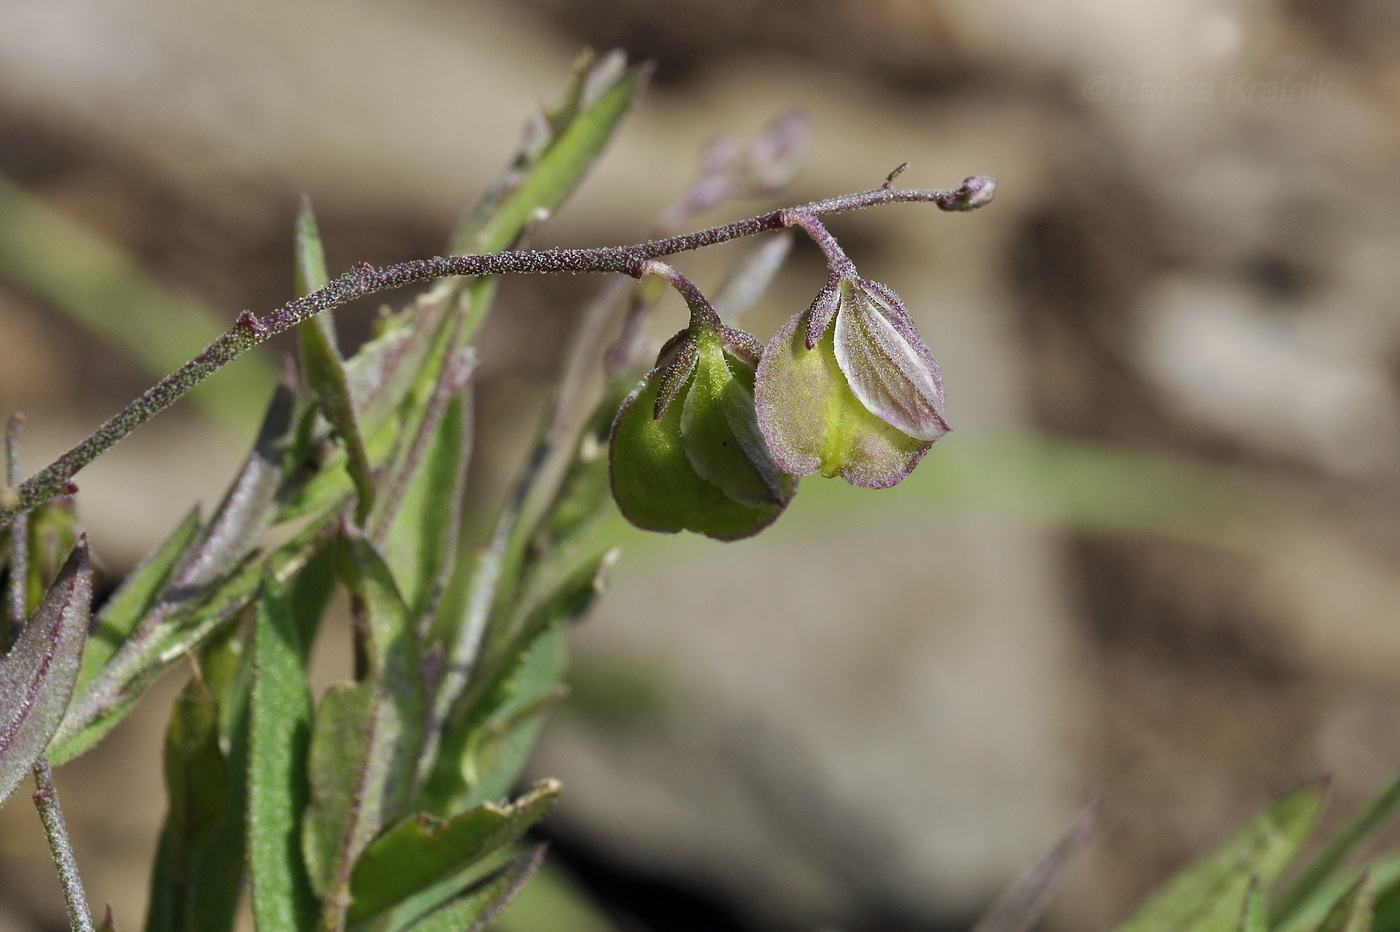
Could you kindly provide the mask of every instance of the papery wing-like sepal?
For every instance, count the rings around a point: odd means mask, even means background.
[[[933,442],[949,430],[943,415],[943,391],[936,361],[918,333],[900,299],[886,287],[873,282],[857,281],[845,284],[835,328],[835,357],[854,394],[868,409],[888,423],[919,440]]]

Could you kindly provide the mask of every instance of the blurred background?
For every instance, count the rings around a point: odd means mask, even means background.
[[[783,204],[876,186],[905,160],[904,185],[942,188],[976,172],[1000,179],[995,204],[969,216],[910,205],[831,221],[862,273],[900,291],[942,365],[953,427],[904,486],[878,493],[810,479],[781,523],[757,539],[733,545],[629,534],[610,594],[574,636],[574,694],[549,725],[529,772],[562,778],[566,793],[547,823],[556,885],[504,921],[513,930],[961,930],[1097,796],[1103,823],[1052,907],[1047,930],[1105,929],[1165,877],[1299,781],[1330,774],[1334,821],[1354,811],[1400,764],[1400,6],[1379,0],[1178,0],[1147,5],[1090,0],[342,0],[0,0],[0,413],[26,412],[25,472],[44,464],[249,308],[263,313],[291,297],[291,224],[301,193],[314,201],[333,271],[439,253],[456,218],[503,167],[533,106],[556,99],[581,48],[620,48],[658,63],[653,87],[587,185],[534,239],[540,246],[636,242],[684,185],[701,147],[718,132],[746,140],[776,113],[796,106],[812,118],[810,161]],[[109,581],[117,579],[197,500],[210,507],[237,465],[277,371],[276,348],[236,365],[82,474],[79,507]],[[57,774],[91,898],[137,928],[162,805],[158,751],[174,683],[165,683],[102,747]],[[481,504],[513,471],[576,309],[601,282],[580,277],[507,282],[483,343],[474,488]],[[32,810],[18,798],[0,813],[0,931],[63,928],[63,906]],[[765,339],[824,281],[817,252],[803,243],[747,327]],[[677,262],[707,288],[737,253],[718,250]],[[340,315],[343,342],[366,334],[374,305]],[[777,205],[731,205],[715,223]]]

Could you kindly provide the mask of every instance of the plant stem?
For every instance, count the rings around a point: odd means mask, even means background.
[[[33,797],[46,833],[54,862],[57,867],[67,906],[70,928],[75,932],[94,932],[94,927],[81,882],[47,758],[42,756],[33,768],[37,789]]]
[[[707,229],[628,246],[573,249],[528,250],[414,260],[382,268],[362,262],[318,291],[291,302],[260,318],[245,310],[231,329],[193,359],[157,383],[77,445],[16,488],[0,488],[0,527],[8,526],[15,518],[51,498],[76,492],[73,475],[213,373],[254,346],[322,312],[375,293],[407,285],[446,277],[591,272],[609,272],[640,276],[647,260],[694,250],[793,225],[799,217],[815,217],[888,204],[930,202],[947,211],[970,211],[990,201],[995,188],[994,180],[976,175],[951,190],[900,190],[887,183],[878,189],[822,200]]]
[[[67,905],[71,929],[75,932],[93,932],[93,925],[69,839],[47,757],[41,755],[32,770],[37,788],[33,798],[48,839],[53,860],[57,868]],[[10,575],[3,616],[9,638],[0,638],[0,650],[6,648],[18,638],[27,619],[26,597],[29,549],[27,512],[16,517],[11,532]],[[15,414],[8,419],[4,433],[5,473],[8,484],[12,486],[18,482],[20,445],[19,434],[24,424],[23,415]]]

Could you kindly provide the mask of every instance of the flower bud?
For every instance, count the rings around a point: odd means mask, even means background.
[[[665,532],[692,531],[725,541],[753,535],[774,521],[792,497],[796,481],[781,472],[768,451],[757,424],[753,396],[755,369],[762,346],[752,336],[724,325],[715,326],[697,321],[663,347],[656,366],[623,401],[611,430],[610,467],[613,495],[626,519],[640,528]]]
[[[834,278],[807,310],[791,319],[766,346],[757,375],[756,401],[759,426],[780,469],[797,476],[819,472],[826,477],[840,476],[852,484],[880,489],[902,482],[938,437],[949,430],[943,415],[943,392],[938,366],[897,295],[881,283],[852,277]]]

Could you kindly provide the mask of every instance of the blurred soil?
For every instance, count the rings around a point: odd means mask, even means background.
[[[726,548],[691,540],[648,540],[625,555],[613,592],[577,636],[577,697],[553,721],[531,770],[562,777],[567,794],[547,829],[605,892],[662,888],[661,905],[611,904],[637,928],[682,929],[685,896],[701,896],[736,929],[960,929],[1094,797],[1103,799],[1105,824],[1055,905],[1050,929],[1104,929],[1171,871],[1300,780],[1331,775],[1334,819],[1351,811],[1400,767],[1400,261],[1400,16],[1384,3],[1185,0],[1152,6],[1091,0],[718,0],[702,4],[544,0],[319,4],[0,0],[0,172],[129,251],[157,275],[227,313],[278,306],[290,292],[290,223],[302,192],[315,203],[333,269],[438,253],[453,221],[509,155],[528,109],[555,96],[579,47],[620,45],[659,62],[657,84],[585,190],[537,238],[544,244],[635,241],[686,180],[697,149],[717,131],[747,136],[778,111],[797,105],[813,118],[812,154],[792,201],[874,186],[907,159],[909,185],[947,186],[974,172],[999,177],[996,204],[969,217],[901,207],[832,223],[863,272],[899,289],[941,361],[955,432],[934,450],[1030,431],[1202,461],[1287,487],[1274,510],[1219,514],[1232,533],[1214,541],[1081,532],[1013,514],[931,510],[809,481],[786,521],[758,540]],[[0,410],[24,409],[30,467],[57,453],[147,384],[138,370],[0,277]],[[158,745],[174,684],[166,683],[105,746],[58,774],[91,894],[134,927],[161,807]],[[197,499],[212,504],[244,444],[176,410],[84,475],[80,508],[113,579]],[[580,279],[508,282],[482,348],[478,502],[504,482],[578,304],[597,283]],[[62,909],[32,813],[18,797],[0,813],[0,930],[62,927]],[[813,252],[801,250],[747,326],[764,337],[809,300],[822,275]],[[719,278],[723,256],[684,260],[703,286]],[[344,340],[364,334],[373,306],[343,315]]]

